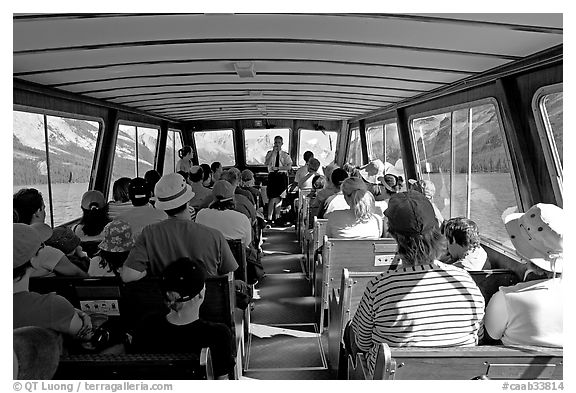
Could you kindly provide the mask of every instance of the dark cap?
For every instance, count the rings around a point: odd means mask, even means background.
[[[232,200],[234,196],[234,186],[226,180],[219,180],[215,182],[213,188],[212,193],[215,199],[219,201],[223,201]]]
[[[170,291],[174,291],[180,294],[182,301],[187,301],[193,298],[201,292],[204,287],[207,276],[207,272],[205,267],[201,262],[185,258],[180,258],[169,265],[164,271],[162,277],[162,288],[165,292]]]
[[[406,192],[396,193],[388,200],[388,207],[384,213],[388,220],[390,231],[408,235],[412,234],[415,235],[422,234],[431,230],[438,225],[432,205],[424,195],[416,191],[411,190]]]
[[[131,180],[129,184],[128,189],[129,197],[131,201],[149,199],[151,196],[151,192],[150,187],[146,180],[140,177],[136,177]]]
[[[104,196],[101,191],[95,190],[89,190],[83,194],[81,202],[81,207],[86,210],[90,210],[94,208],[99,209],[103,208],[106,204]]]
[[[81,239],[73,232],[71,228],[64,226],[60,226],[55,228],[54,229],[52,235],[45,243],[46,245],[51,246],[61,251],[65,254],[69,254],[75,250],[81,243]]]

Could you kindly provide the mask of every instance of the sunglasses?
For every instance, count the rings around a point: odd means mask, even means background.
[[[403,179],[402,176],[398,176],[391,174],[385,174],[384,177],[384,181],[388,186],[393,187],[394,187],[400,184],[401,183],[403,183]]]

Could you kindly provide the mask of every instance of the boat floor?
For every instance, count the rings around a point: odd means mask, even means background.
[[[252,312],[247,354],[244,366],[244,377],[267,380],[293,380],[326,379],[331,378],[327,363],[327,337],[318,333],[318,323],[315,319],[314,310],[314,299],[311,293],[311,284],[303,272],[303,258],[296,237],[294,227],[269,229],[264,232],[265,241],[262,247],[264,252],[263,263],[266,275],[255,287],[254,308]]]

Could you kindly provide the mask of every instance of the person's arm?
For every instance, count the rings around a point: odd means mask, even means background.
[[[243,224],[244,230],[244,234],[243,241],[245,246],[248,246],[252,241],[252,226],[249,219],[247,217],[243,216],[244,226]]]
[[[140,280],[146,276],[147,272],[146,270],[142,271],[135,270],[129,267],[125,266],[123,266],[120,271],[120,277],[124,283],[126,283]]]
[[[267,167],[269,173],[274,171],[274,162],[272,162],[272,156],[273,158],[275,151],[273,150],[271,150],[267,152],[265,158],[265,164]]]
[[[88,277],[88,274],[70,261],[66,256],[63,256],[58,262],[55,266],[53,272],[59,275],[65,276],[84,277]]]
[[[503,336],[505,332],[509,317],[503,292],[500,290],[492,296],[486,308],[484,319],[485,334],[488,334],[491,339],[500,340]]]
[[[140,280],[147,275],[147,268],[149,260],[146,245],[146,236],[145,234],[148,228],[146,226],[137,238],[134,246],[123,265],[119,275],[124,283]]]

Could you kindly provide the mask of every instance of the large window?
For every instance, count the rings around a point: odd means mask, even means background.
[[[266,153],[273,148],[274,138],[280,135],[283,139],[282,151],[290,152],[290,129],[286,128],[280,128],[278,129],[245,129],[244,133],[246,157],[246,161],[247,165],[264,165]]]
[[[47,218],[46,223],[57,226],[81,216],[80,201],[84,192],[88,190],[100,126],[98,122],[17,111],[13,111],[13,193],[23,188],[36,188],[42,193],[46,207]]]
[[[178,152],[182,147],[182,142],[180,130],[170,129],[168,131],[167,138],[163,170],[163,174],[167,174],[176,172],[176,164],[179,158],[178,156]]]
[[[194,137],[195,145],[198,156],[198,160],[200,164],[206,163],[210,165],[213,162],[218,161],[224,166],[234,166],[236,162],[235,156],[233,130],[229,129],[224,130],[215,130],[194,132]]]
[[[134,178],[135,177],[143,177],[147,171],[154,168],[159,130],[151,128],[121,124],[119,126],[113,165],[112,178],[109,189],[109,195],[110,197],[114,181],[122,177]]]
[[[397,167],[401,166],[398,162],[402,157],[396,121],[382,124],[370,125],[366,129],[367,144],[369,160],[381,159],[384,162],[386,162],[394,166],[398,163]]]
[[[562,84],[559,85],[547,86],[539,90],[535,95],[533,102],[533,108],[546,159],[555,194],[557,199],[557,203],[562,207],[563,199],[562,195],[563,181],[563,97]]]
[[[350,131],[348,147],[347,154],[347,163],[351,164],[355,166],[360,166],[363,164],[361,144],[359,129],[355,128]]]
[[[434,202],[440,209],[445,219],[458,216],[465,216],[475,221],[483,235],[494,240],[510,245],[502,219],[502,213],[517,210],[517,201],[502,131],[495,104],[488,102],[458,108],[445,112],[412,119],[411,124],[417,154],[418,166],[421,178],[430,180],[435,184],[436,192]]]
[[[300,129],[299,139],[298,160],[299,167],[305,164],[303,157],[305,151],[311,151],[314,153],[314,157],[318,159],[323,167],[334,161],[337,144],[337,139],[338,133],[334,131],[321,131],[304,129]]]

